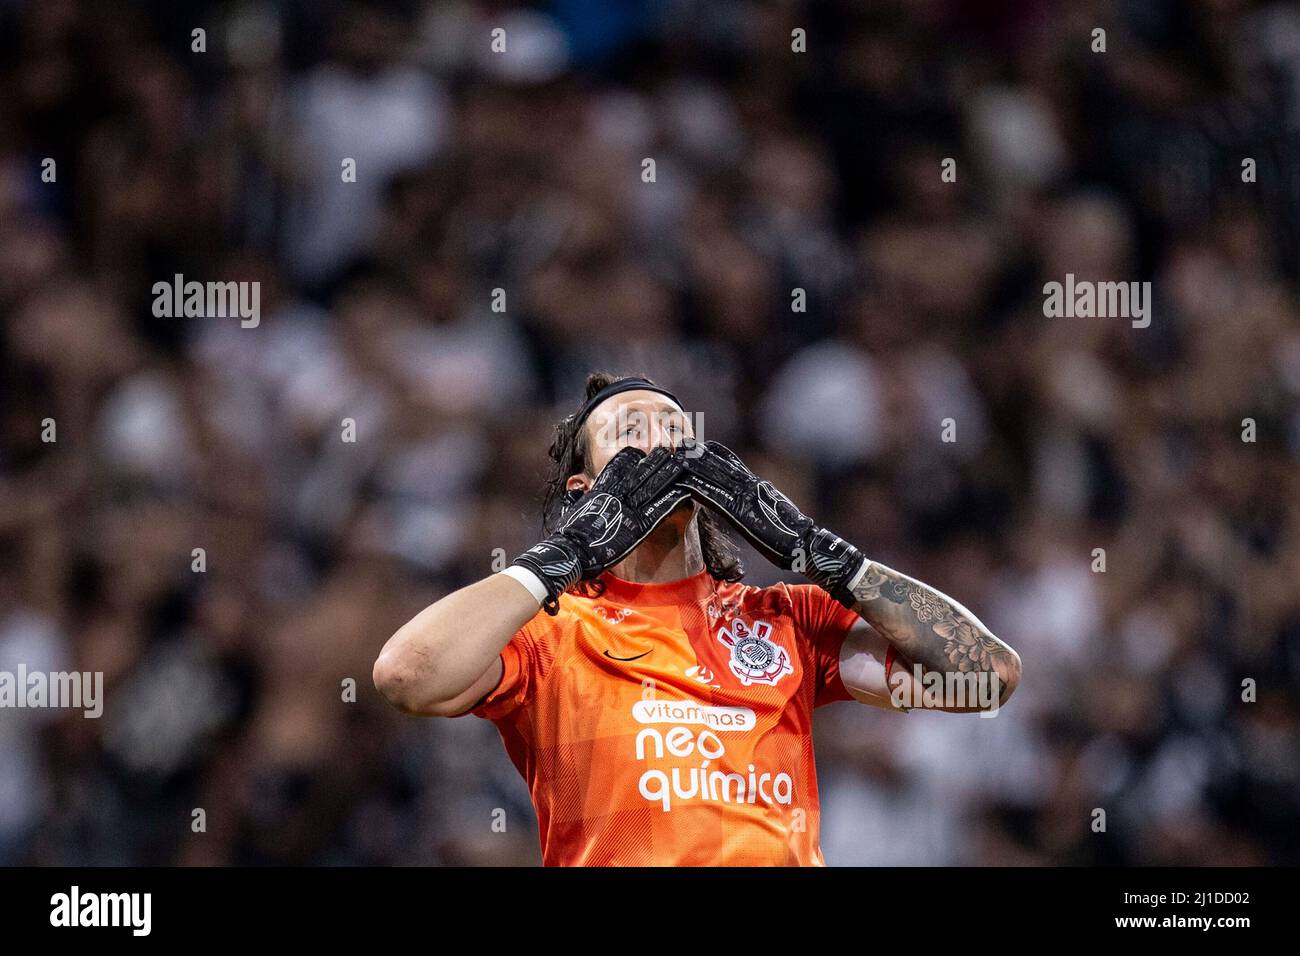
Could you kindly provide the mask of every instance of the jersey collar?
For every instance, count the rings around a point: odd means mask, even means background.
[[[626,605],[665,606],[702,601],[714,593],[717,583],[706,569],[697,574],[677,581],[661,583],[644,583],[627,581],[607,571],[599,577],[604,585],[603,599]]]

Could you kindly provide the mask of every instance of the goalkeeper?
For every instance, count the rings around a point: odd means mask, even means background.
[[[544,512],[550,533],[501,572],[453,592],[423,610],[390,638],[373,667],[376,687],[407,714],[451,717],[472,714],[495,722],[507,752],[530,788],[545,865],[821,865],[818,794],[811,735],[814,709],[849,699],[899,712],[918,708],[995,714],[1019,683],[1020,658],[957,602],[931,587],[880,564],[815,522],[723,445],[695,441],[689,418],[673,394],[648,379],[590,375],[583,405],[559,424],[550,451],[554,472]],[[748,587],[729,529],[735,529],[776,566],[804,574],[812,583]]]

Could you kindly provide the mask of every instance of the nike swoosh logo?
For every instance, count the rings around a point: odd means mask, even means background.
[[[634,661],[649,654],[649,650],[633,657],[617,657],[611,654],[608,649],[603,652],[605,656],[613,660],[625,662]]]

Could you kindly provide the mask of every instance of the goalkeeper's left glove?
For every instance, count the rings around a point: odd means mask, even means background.
[[[684,466],[679,482],[688,488],[694,497],[719,509],[758,550],[781,568],[802,572],[844,606],[851,608],[855,604],[851,589],[866,568],[867,559],[862,552],[833,533],[818,526],[768,481],[756,477],[731,450],[713,440],[702,444],[686,437],[677,451]]]

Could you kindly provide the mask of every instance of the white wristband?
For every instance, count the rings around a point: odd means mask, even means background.
[[[511,565],[499,573],[515,580],[528,590],[537,601],[540,607],[548,598],[549,592],[543,581],[533,571],[518,565]]]
[[[864,558],[861,566],[847,585],[847,590],[852,592],[864,576],[871,563],[869,559]]]

